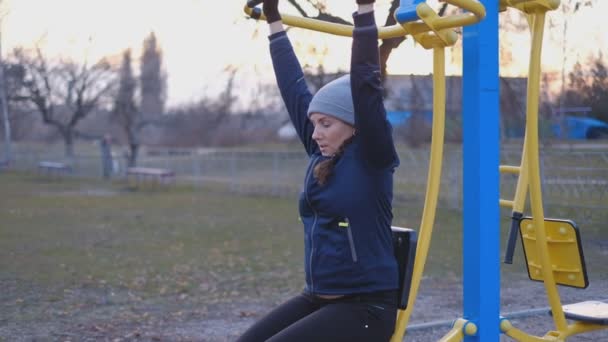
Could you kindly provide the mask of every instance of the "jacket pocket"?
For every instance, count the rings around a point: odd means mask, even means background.
[[[355,245],[351,226],[349,221],[347,217],[343,220],[345,221],[339,222],[339,227],[340,227],[346,230],[351,256],[353,262],[357,262],[358,260],[356,249]]]

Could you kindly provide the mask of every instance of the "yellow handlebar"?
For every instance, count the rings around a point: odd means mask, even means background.
[[[471,13],[460,14],[442,18],[435,23],[435,28],[439,30],[443,29],[461,27],[471,25],[477,23],[485,18],[485,7],[480,2],[471,0],[444,0],[443,2],[453,5]]]
[[[512,7],[520,10],[526,13],[542,12],[547,11],[554,10],[558,8],[560,4],[560,0],[500,0],[500,6],[502,9],[506,9],[506,7]]]
[[[407,23],[403,25],[399,24],[378,28],[378,33],[379,39],[385,39],[404,36],[409,34],[413,35],[438,30],[460,27],[477,23],[485,17],[485,9],[483,5],[475,0],[444,0],[442,1],[470,12],[446,17],[439,17],[433,21],[432,27],[422,21],[418,21]],[[316,19],[281,14],[282,20],[286,25],[341,36],[352,37],[353,26],[329,22]],[[245,5],[244,10],[246,14],[255,19],[266,19],[261,10],[254,6],[259,1],[253,1]],[[417,8],[418,15],[421,17],[429,15],[426,3],[422,3]]]

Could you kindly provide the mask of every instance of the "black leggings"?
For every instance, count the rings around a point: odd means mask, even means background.
[[[397,312],[397,291],[386,291],[365,294],[349,295],[334,299],[324,299],[305,292],[283,303],[249,328],[236,342],[243,342],[284,341],[293,342],[304,341],[308,342],[313,341],[317,342],[330,341],[334,342],[343,341],[355,342],[360,341],[372,341],[376,342],[389,341],[393,333],[395,325]]]

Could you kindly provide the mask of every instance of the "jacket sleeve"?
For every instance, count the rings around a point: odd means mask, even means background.
[[[283,100],[296,131],[305,148],[308,155],[313,154],[318,148],[316,142],[312,139],[312,135],[314,128],[307,115],[307,111],[313,95],[310,91],[306,83],[301,67],[285,31],[273,34],[269,37],[270,41],[270,51],[277,83]]]
[[[392,128],[386,117],[386,112],[383,99],[383,93],[379,63],[378,33],[373,12],[353,15],[355,26],[353,34],[351,65],[351,89],[353,97],[356,133],[359,137],[365,159],[373,166],[379,168],[384,168],[398,165],[398,159],[395,149],[392,134]]]

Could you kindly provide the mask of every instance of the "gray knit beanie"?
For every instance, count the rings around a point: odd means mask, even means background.
[[[329,115],[339,119],[349,124],[354,126],[355,122],[354,117],[354,109],[350,81],[350,75],[345,75],[332,81],[320,88],[311,100],[307,114],[309,118],[312,113],[319,113]]]

